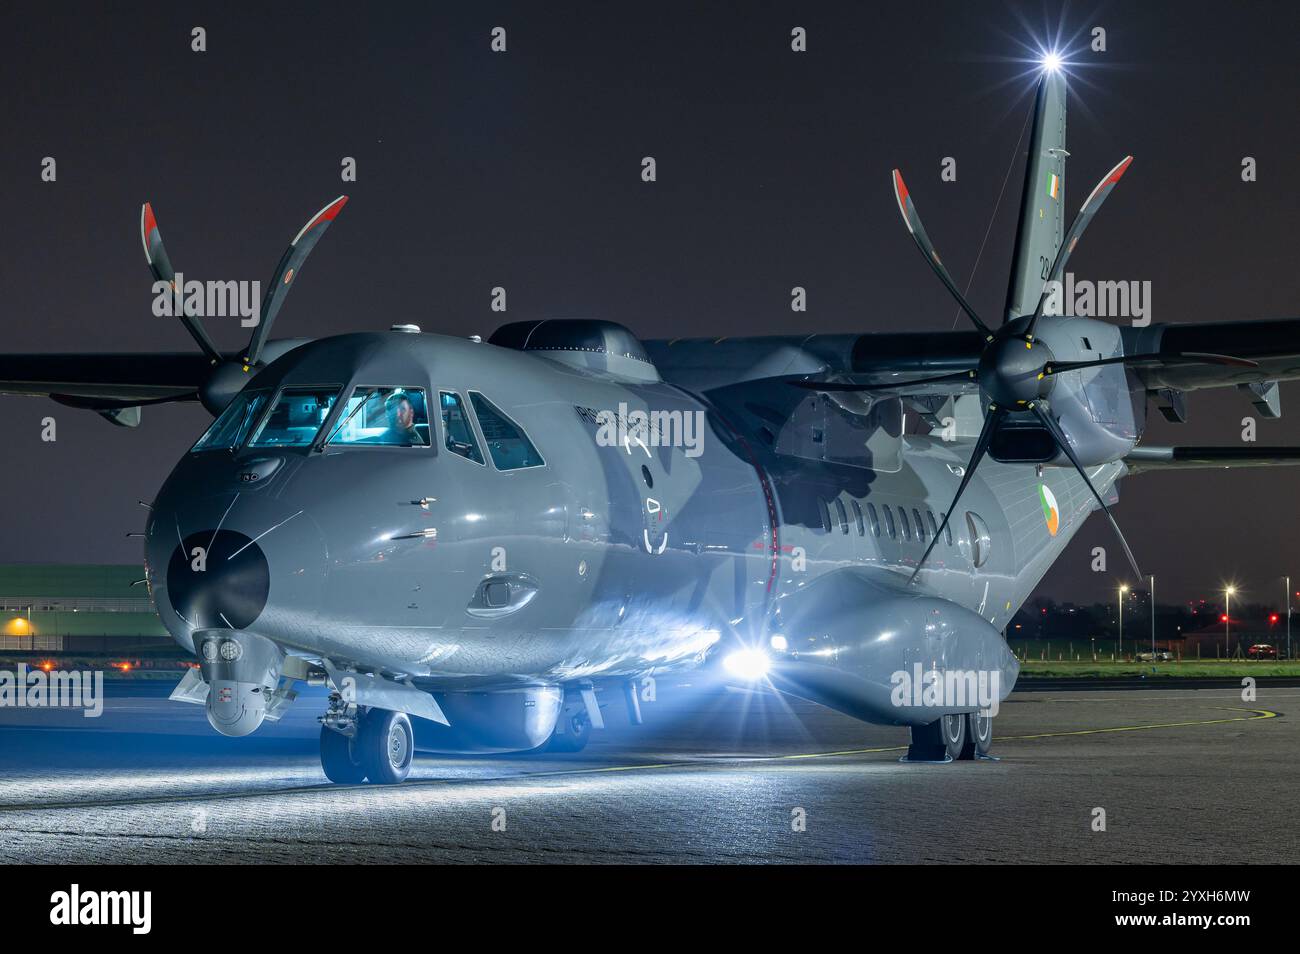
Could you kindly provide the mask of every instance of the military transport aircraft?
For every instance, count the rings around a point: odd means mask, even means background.
[[[135,427],[146,404],[199,400],[217,419],[178,464],[150,506],[144,545],[149,590],[167,630],[198,659],[171,698],[203,705],[216,731],[239,737],[282,715],[302,682],[331,687],[320,735],[323,770],[336,783],[394,783],[408,776],[415,744],[411,716],[426,720],[431,749],[472,752],[580,749],[604,722],[598,692],[624,692],[630,719],[640,721],[639,682],[649,675],[720,662],[733,679],[749,679],[873,722],[911,727],[911,760],[975,759],[988,753],[997,703],[1013,689],[1019,667],[1001,631],[1092,511],[1109,517],[1119,478],[1135,471],[1295,462],[1294,450],[1140,446],[1149,402],[1182,421],[1189,389],[1242,386],[1265,416],[1280,414],[1278,381],[1300,377],[1300,320],[1128,327],[1051,313],[1049,292],[1094,216],[1131,164],[1123,158],[1065,226],[1066,77],[1047,68],[1037,85],[1009,293],[1000,322],[985,321],[960,293],[932,245],[900,172],[891,181],[906,229],[975,330],[646,341],[608,320],[534,320],[503,325],[485,342],[429,334],[412,325],[313,340],[268,340],[276,315],[309,253],[346,203],[342,196],[311,219],[282,256],[246,350],[221,353],[193,314],[181,316],[200,354],[12,355],[0,358],[0,392],[42,395]],[[157,282],[175,281],[153,212],[146,204],[140,221],[145,256]],[[929,436],[903,433],[908,409],[933,425]]]

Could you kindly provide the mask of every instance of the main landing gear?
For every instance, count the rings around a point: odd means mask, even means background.
[[[414,734],[409,716],[401,712],[347,705],[336,692],[331,695],[330,707],[322,721],[320,741],[322,767],[328,779],[338,784],[358,784],[367,779],[376,784],[396,784],[409,776],[414,754]]]
[[[586,709],[580,706],[575,708],[566,706],[561,712],[554,732],[545,747],[547,751],[570,753],[578,752],[585,748],[591,736],[593,726]]]
[[[931,723],[911,728],[911,742],[904,760],[910,762],[946,762],[954,760],[970,760],[987,757],[992,744],[992,716],[978,712],[947,715]]]

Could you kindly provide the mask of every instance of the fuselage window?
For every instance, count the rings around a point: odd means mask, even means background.
[[[286,388],[281,392],[271,409],[257,429],[249,445],[256,447],[285,446],[307,446],[313,442],[339,395],[339,388]]]
[[[851,500],[851,505],[854,515],[858,535],[861,537],[865,536],[865,529],[863,515],[860,505],[856,500]]]
[[[191,451],[228,450],[241,446],[266,405],[271,393],[266,391],[239,393],[193,447]]]
[[[485,464],[460,395],[453,392],[442,391],[440,395],[440,404],[444,433],[445,446],[451,451],[476,463]]]
[[[926,510],[926,515],[930,530],[931,537],[937,537],[939,532],[938,527],[934,513],[930,510]]]
[[[493,463],[498,470],[509,470],[541,466],[545,463],[533,444],[518,425],[478,392],[469,391],[470,400]],[[648,475],[648,470],[643,467],[643,472]]]
[[[918,509],[913,508],[912,513],[916,527],[916,531],[917,539],[921,542],[925,542],[927,538],[926,528]]]
[[[818,509],[823,531],[827,533],[831,533],[831,520],[828,507],[826,501],[818,496],[817,501]]]
[[[414,388],[359,386],[352,393],[326,444],[331,445],[378,445],[412,447],[425,447],[431,444],[424,388]]]
[[[950,519],[944,526],[945,541],[947,546],[953,546],[953,533]]]
[[[898,509],[898,514],[902,538],[905,541],[910,541],[911,537],[911,531],[905,507],[900,506]]]
[[[981,567],[987,562],[991,554],[991,536],[985,523],[978,515],[972,512],[966,512],[967,527],[970,533],[972,552],[972,560],[975,567]]]
[[[846,535],[849,533],[849,528],[846,511],[843,503],[838,497],[835,501],[836,510],[842,533]]]
[[[867,509],[868,516],[872,529],[873,535],[878,538],[881,536],[881,526],[877,511],[873,503],[867,502]]]
[[[883,507],[883,513],[888,534],[891,539],[897,539],[897,529],[891,507],[886,504]]]

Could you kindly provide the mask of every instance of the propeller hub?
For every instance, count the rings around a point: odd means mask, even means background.
[[[200,401],[207,410],[215,416],[219,415],[248,382],[250,374],[243,372],[241,363],[234,361],[224,361],[213,368],[207,380],[200,386],[199,393]]]
[[[1045,365],[1055,359],[1052,353],[1045,344],[1037,340],[1029,344],[1021,336],[1001,335],[988,344],[981,356],[978,369],[978,379],[982,389],[994,404],[1012,410],[1024,406],[1046,395],[1052,383],[1051,377],[1043,377],[1042,372]]]

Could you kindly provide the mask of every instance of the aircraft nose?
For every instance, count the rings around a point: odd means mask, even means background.
[[[267,559],[261,547],[245,534],[229,529],[197,531],[189,535],[175,548],[169,561],[166,575],[167,593],[175,611],[194,628],[220,628],[245,629],[255,621],[266,606],[270,587],[270,572]]]

